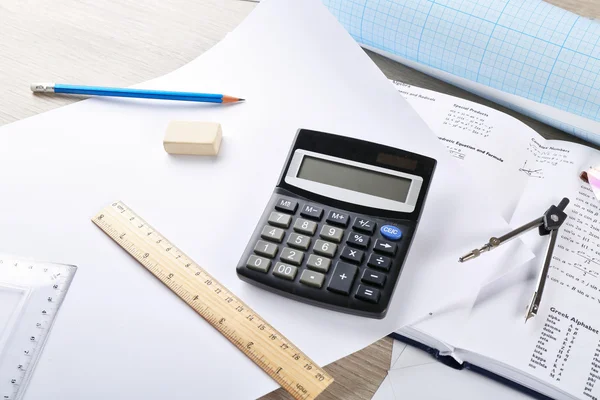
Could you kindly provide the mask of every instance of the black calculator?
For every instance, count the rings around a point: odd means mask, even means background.
[[[300,301],[338,311],[374,318],[384,318],[417,228],[436,165],[434,159],[399,149],[370,142],[319,131],[300,129],[297,133],[275,189],[237,266],[237,273],[240,279],[265,289]]]

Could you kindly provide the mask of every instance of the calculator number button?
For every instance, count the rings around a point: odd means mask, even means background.
[[[301,213],[300,214],[304,217],[319,220],[321,220],[323,213],[323,208],[314,206],[306,204],[302,207]]]
[[[281,243],[285,233],[285,231],[279,228],[274,227],[266,225],[263,229],[261,233],[261,238],[268,240],[271,240],[276,242]]]
[[[327,289],[331,291],[347,295],[349,294],[356,274],[358,269],[356,266],[342,262],[338,262],[336,265],[328,285]]]
[[[279,262],[277,262],[273,270],[273,274],[274,276],[288,280],[294,280],[296,276],[298,269],[297,267],[286,264]]]
[[[328,242],[321,240],[316,240],[315,244],[313,248],[314,253],[326,256],[332,258],[335,254],[337,249],[337,245],[333,243]]]
[[[294,265],[301,265],[304,258],[304,254],[302,251],[290,249],[290,248],[285,247],[282,251],[280,257],[281,260]]]
[[[380,287],[384,286],[386,279],[386,275],[380,272],[373,270],[369,269],[365,269],[363,273],[361,280],[366,283],[372,284]]]
[[[313,221],[305,220],[307,219],[298,218],[295,222],[293,228],[296,232],[307,234],[313,236],[317,228],[317,223]]]
[[[354,220],[353,229],[357,230],[371,234],[374,232],[376,226],[375,222],[370,220],[358,217]]]
[[[317,288],[321,288],[323,284],[325,277],[323,274],[309,270],[304,270],[301,275],[299,282],[308,286]]]
[[[367,248],[369,245],[370,241],[370,237],[364,234],[353,232],[351,232],[347,239],[346,243],[352,246],[362,248]]]
[[[373,248],[376,251],[385,254],[391,255],[395,255],[397,249],[397,245],[394,243],[379,239],[377,239]]]
[[[345,246],[342,251],[340,255],[340,258],[344,259],[344,260],[359,264],[362,262],[364,256],[364,252],[360,250]]]
[[[391,266],[391,259],[387,257],[376,254],[371,254],[367,263],[368,266],[379,269],[387,271],[389,271],[389,270]]]
[[[320,272],[327,273],[329,269],[331,264],[331,260],[327,258],[311,254],[308,259],[307,264],[307,268]]]
[[[294,214],[297,210],[298,202],[296,201],[284,198],[280,198],[277,203],[275,207],[277,210]]]
[[[337,225],[344,227],[347,227],[349,221],[349,217],[348,214],[345,214],[333,211],[330,211],[326,220],[329,223]]]
[[[269,269],[271,265],[271,261],[268,259],[261,257],[256,256],[252,254],[249,258],[247,264],[246,262],[246,267],[250,269],[265,273],[268,272]]]
[[[259,255],[271,258],[273,258],[276,254],[278,250],[278,246],[272,243],[264,242],[266,241],[259,240],[255,246],[254,248],[254,252]]]
[[[267,222],[271,225],[280,227],[285,228],[289,228],[292,217],[290,215],[276,212],[272,212],[269,217]]]
[[[355,297],[368,302],[375,303],[375,304],[379,302],[380,294],[379,290],[374,288],[368,287],[363,285],[359,285],[356,292]]]
[[[342,229],[327,225],[323,225],[320,232],[320,237],[324,239],[330,240],[337,243],[340,243],[342,239],[344,232]]]
[[[288,246],[289,246],[300,249],[301,250],[306,250],[310,247],[311,238],[307,236],[296,234],[298,233],[291,233],[287,241]]]

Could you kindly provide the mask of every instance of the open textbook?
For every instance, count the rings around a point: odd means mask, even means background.
[[[525,323],[525,317],[548,246],[548,236],[540,237],[535,229],[521,237],[537,256],[524,267],[508,266],[487,282],[470,311],[442,313],[400,330],[396,333],[426,347],[435,355],[458,366],[481,370],[506,379],[519,387],[556,399],[600,399],[600,205],[589,185],[580,179],[580,173],[600,164],[600,151],[565,141],[547,140],[516,119],[493,109],[475,103],[397,82],[392,82],[446,145],[451,154],[461,161],[462,173],[471,174],[479,186],[482,200],[496,202],[513,228],[540,217],[552,205],[567,197],[571,201],[566,211],[569,217],[560,229],[538,315]],[[480,238],[483,245],[490,238]]]

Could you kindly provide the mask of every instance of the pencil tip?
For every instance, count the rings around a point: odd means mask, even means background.
[[[224,103],[228,103],[243,102],[246,100],[242,98],[233,97],[233,96],[224,95],[222,98],[222,102]]]

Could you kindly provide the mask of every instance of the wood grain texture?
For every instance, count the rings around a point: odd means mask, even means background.
[[[111,86],[127,86],[160,76],[179,68],[209,49],[237,26],[257,4],[251,2],[232,0],[178,0],[143,2],[128,0],[62,0],[58,2],[39,0],[3,0],[0,4],[0,24],[2,31],[0,38],[0,125],[56,108],[80,100],[72,96],[46,96],[34,95],[28,90],[31,82],[56,82]]]
[[[385,377],[390,366],[393,339],[385,337],[366,348],[329,365],[323,369],[336,379],[331,386],[316,399],[320,400],[366,400],[371,399]],[[290,395],[281,388],[261,398],[259,400],[293,400]]]
[[[588,17],[594,19],[600,19],[600,2],[597,0],[544,0],[549,3],[565,9],[583,16]]]
[[[0,4],[0,90],[0,125],[18,120],[81,100],[73,96],[34,96],[29,90],[29,84],[34,81],[58,81],[81,84],[123,86],[134,84],[160,76],[186,64],[214,45],[239,24],[256,5],[253,1],[231,0],[178,0],[143,2],[128,0],[62,0],[58,2],[39,0],[3,0]],[[336,380],[318,399],[337,400],[359,400],[370,399],[385,376],[390,362],[392,341],[388,337],[325,368]],[[519,118],[545,137],[576,141],[573,137],[464,91],[374,54],[368,53],[388,77],[482,103]],[[600,0],[546,0],[551,3],[588,17],[600,19]],[[260,399],[279,400],[287,398],[281,389]]]

